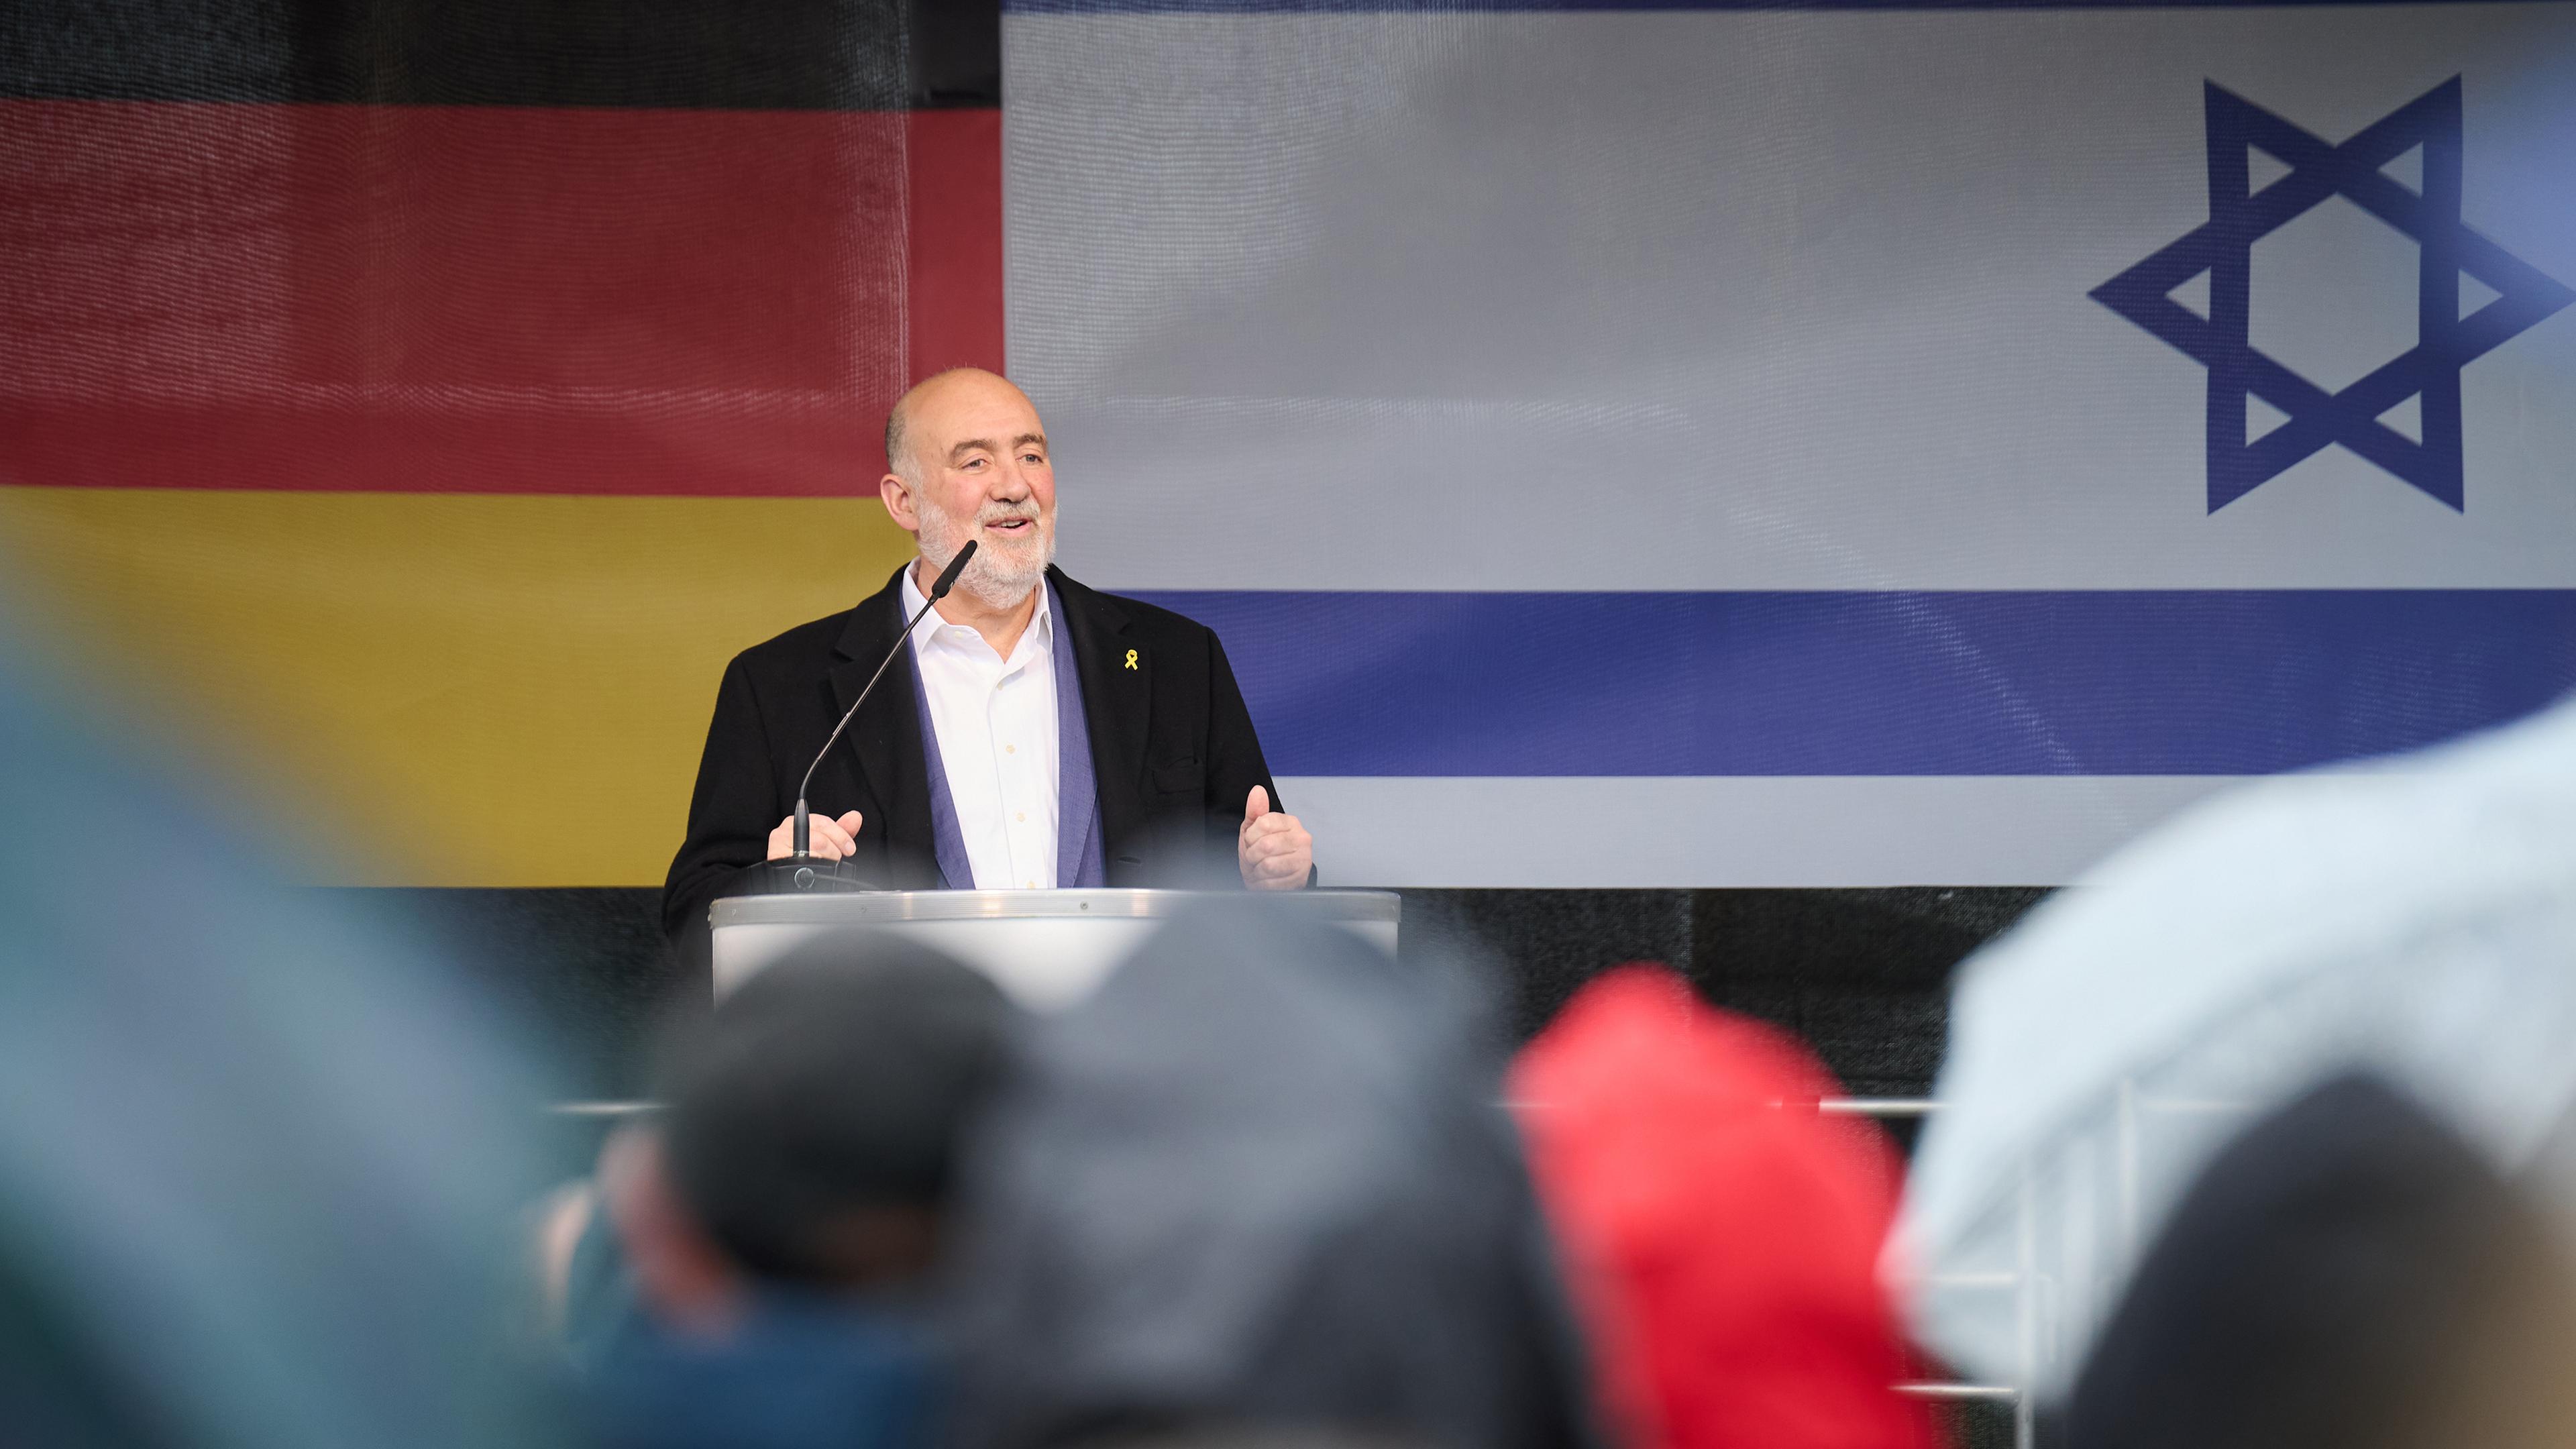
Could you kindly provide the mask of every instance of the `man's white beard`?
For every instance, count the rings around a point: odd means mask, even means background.
[[[1042,579],[1054,552],[1054,534],[1049,522],[1041,521],[1033,510],[1024,514],[992,509],[995,519],[1024,515],[1032,520],[1031,536],[1021,541],[1003,542],[986,536],[954,586],[992,609],[1011,609],[1024,600]],[[972,522],[961,522],[924,500],[916,505],[920,521],[919,552],[935,572],[944,569],[975,530]]]

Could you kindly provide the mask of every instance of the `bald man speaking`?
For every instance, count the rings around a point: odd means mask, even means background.
[[[892,889],[1019,889],[1086,886],[1201,885],[1228,879],[1256,889],[1296,889],[1312,879],[1312,837],[1281,804],[1225,653],[1211,630],[1168,610],[1091,590],[1054,568],[1056,492],[1047,440],[1035,408],[1017,387],[991,372],[962,368],[922,381],[894,408],[879,494],[891,517],[917,540],[917,557],[856,608],[791,630],[734,657],[723,677],[692,800],[686,837],[665,880],[664,927],[676,940],[703,932],[708,906],[745,866],[786,855],[797,783],[940,572],[971,538],[978,545],[951,593],[938,602],[813,778],[811,842],[815,855],[852,859],[860,873]]]

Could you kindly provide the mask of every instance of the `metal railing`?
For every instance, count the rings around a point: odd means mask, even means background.
[[[2018,1191],[2015,1266],[2012,1270],[1937,1274],[1927,1279],[1927,1286],[1943,1289],[2013,1293],[2022,1383],[2035,1382],[2040,1344],[2035,1185],[2025,1176]],[[2116,1102],[2116,1162],[2119,1230],[2134,1248],[2140,1213],[2140,1124],[2150,1112],[2197,1114],[2242,1111],[2240,1103],[2146,1097],[2124,1081]],[[2017,1385],[1929,1380],[1893,1384],[1896,1392],[1929,1401],[2010,1405],[2015,1449],[2035,1449],[2035,1403]],[[1812,1104],[1819,1115],[1880,1120],[1921,1120],[1937,1114],[1942,1106],[1935,1098],[1822,1098]],[[563,1117],[612,1121],[657,1110],[659,1103],[641,1100],[592,1100],[552,1103],[548,1112]]]
[[[2032,1207],[2025,1183],[2017,1271],[1940,1274],[1928,1280],[1932,1286],[1955,1289],[2006,1291],[2015,1293],[2024,1382],[2032,1380],[2037,1344],[2035,1304],[2028,1286],[2035,1281],[2035,1249],[2031,1220]],[[1930,1401],[2009,1405],[2012,1416],[2014,1449],[2035,1449],[2035,1405],[2022,1389],[2014,1385],[1951,1381],[1910,1381],[1892,1386],[1897,1393]],[[1822,1098],[1815,1103],[1818,1114],[1883,1120],[1925,1119],[1941,1109],[1938,1100],[1925,1098]]]
[[[2036,1178],[2026,1171],[2018,1182],[2014,1212],[2015,1264],[2011,1270],[1935,1274],[1925,1281],[1933,1289],[2005,1292],[2012,1294],[2021,1385],[2036,1384],[2041,1357],[2042,1301],[2051,1284],[2039,1266],[2039,1219]],[[2139,1249],[2143,1220],[2143,1128],[2149,1119],[2159,1116],[2200,1116],[2244,1113],[2247,1104],[2232,1101],[2147,1095],[2133,1079],[2119,1082],[2113,1104],[2114,1227],[2121,1243],[2132,1255]],[[2015,1449],[2034,1449],[2036,1406],[2030,1395],[2015,1385],[1930,1381],[1897,1384],[1897,1392],[1932,1400],[2011,1404]],[[1938,1100],[1914,1098],[1843,1098],[1818,1101],[1820,1114],[1890,1120],[1927,1118],[1942,1110]]]
[[[613,1119],[656,1111],[660,1104],[641,1100],[592,1100],[588,1101],[569,1101],[550,1104],[546,1110],[553,1115],[576,1118]]]

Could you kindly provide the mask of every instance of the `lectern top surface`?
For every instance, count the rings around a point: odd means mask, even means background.
[[[714,901],[710,914],[714,926],[749,924],[851,924],[954,919],[1153,918],[1174,916],[1195,903],[1215,899],[1243,902],[1248,893],[1147,889],[1062,889],[995,891],[901,891],[735,896]],[[1261,897],[1266,901],[1340,922],[1399,922],[1401,899],[1392,891],[1352,890],[1304,890]]]

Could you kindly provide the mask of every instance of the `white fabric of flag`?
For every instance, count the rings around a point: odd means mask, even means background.
[[[2406,749],[2532,711],[2576,681],[2576,277],[2576,13],[2551,5],[1688,10],[1262,8],[1039,0],[1004,16],[1009,363],[1048,419],[1066,499],[1063,562],[1088,583],[1165,600],[1217,626],[1330,882],[1393,885],[1786,885],[2052,883],[2224,780]]]

